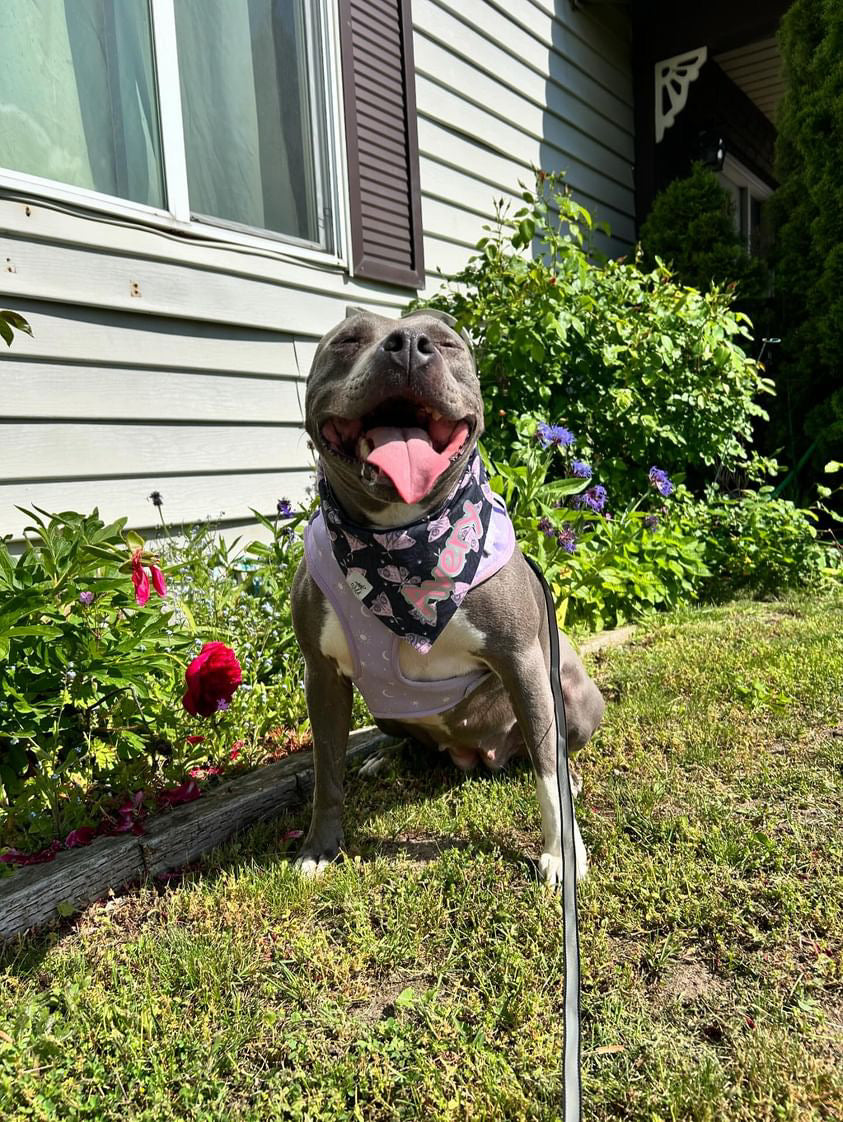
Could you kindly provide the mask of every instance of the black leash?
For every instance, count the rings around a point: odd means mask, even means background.
[[[560,644],[553,597],[541,570],[532,558],[526,557],[527,561],[536,575],[542,588],[548,617],[550,652],[550,681],[554,704],[557,739],[557,785],[560,808],[563,867],[562,899],[565,961],[564,984],[564,1042],[563,1071],[564,1105],[560,1122],[581,1122],[580,1031],[580,981],[576,886],[575,820],[568,764],[568,742],[566,713],[560,678]]]

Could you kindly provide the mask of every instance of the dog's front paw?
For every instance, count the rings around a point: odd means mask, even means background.
[[[539,870],[541,877],[547,884],[557,887],[562,885],[564,877],[564,862],[562,856],[547,852],[543,852],[538,863]],[[584,880],[588,871],[588,862],[587,851],[577,829],[575,836],[575,869],[577,882]]]
[[[341,828],[324,828],[317,830],[311,829],[293,866],[303,875],[309,877],[320,875],[332,863],[339,857],[344,841],[343,834]]]
[[[339,852],[331,854],[304,850],[294,862],[294,866],[303,876],[314,877],[322,874],[328,866],[336,860]]]

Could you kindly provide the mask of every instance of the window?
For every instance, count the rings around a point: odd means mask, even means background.
[[[718,173],[718,179],[731,198],[736,229],[748,254],[765,256],[769,247],[769,235],[766,210],[762,204],[772,193],[772,188],[732,155],[727,153],[724,162],[722,171]]]
[[[0,4],[0,168],[178,214],[183,201],[193,219],[265,232],[329,251],[334,249],[333,210],[327,195],[327,69],[322,50],[322,0],[3,0]]]
[[[152,56],[150,15],[144,3],[119,3],[109,0],[5,0],[0,7],[0,166],[157,207],[164,206],[163,168]]]
[[[286,234],[308,242],[320,242],[322,160],[320,150],[320,108],[314,104],[307,74],[310,67],[307,0],[177,0],[175,11],[188,186],[191,209],[195,214]]]

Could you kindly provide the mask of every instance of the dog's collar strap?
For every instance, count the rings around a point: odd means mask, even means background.
[[[392,530],[374,531],[351,522],[342,512],[321,469],[317,474],[321,507],[331,542],[332,552],[354,594],[388,628],[425,654],[450,620],[471,586],[482,558],[493,507],[494,498],[481,458],[475,449],[463,475],[441,508],[421,521]]]

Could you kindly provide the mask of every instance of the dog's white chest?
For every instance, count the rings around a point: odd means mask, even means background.
[[[481,631],[470,623],[463,611],[457,611],[427,654],[422,654],[403,641],[399,643],[399,666],[403,677],[413,681],[435,681],[458,677],[487,666],[477,653],[482,649],[485,637]],[[348,677],[353,676],[353,661],[344,629],[336,612],[330,604],[326,604],[326,613],[320,638],[320,649],[323,655],[334,660],[342,674]],[[379,621],[373,621],[373,626],[384,627]]]

